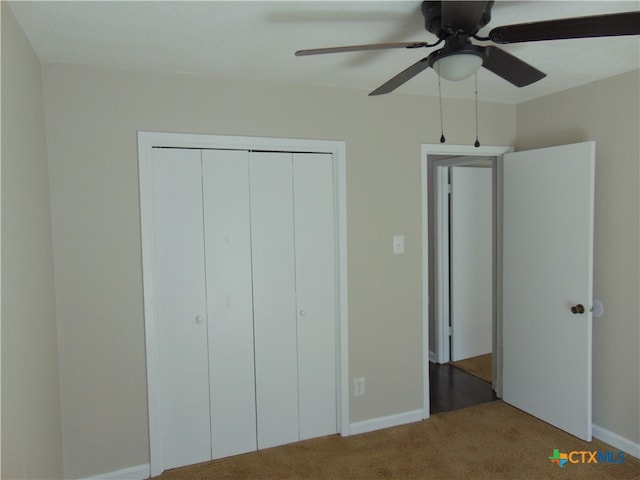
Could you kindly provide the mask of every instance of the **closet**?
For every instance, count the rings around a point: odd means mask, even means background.
[[[174,148],[153,148],[150,178],[152,238],[150,242],[152,268],[153,316],[157,333],[158,366],[157,391],[160,425],[154,445],[161,445],[164,469],[205,461],[337,432],[336,357],[337,282],[336,221],[332,154]]]

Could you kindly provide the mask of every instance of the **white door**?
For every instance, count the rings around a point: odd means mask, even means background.
[[[208,355],[207,336],[207,310],[205,288],[204,237],[202,217],[201,154],[200,150],[172,149],[153,149],[152,175],[153,187],[153,263],[154,307],[157,323],[160,379],[158,396],[161,421],[160,430],[163,466],[168,468],[210,460],[211,456]]]
[[[151,472],[158,476],[163,470],[311,437],[337,432],[337,395],[338,244],[345,249],[344,237],[339,236],[337,217],[345,205],[337,200],[344,187],[336,191],[334,183],[344,175],[341,147],[329,142],[276,143],[278,152],[251,151],[275,144],[264,139],[248,139],[249,148],[229,149],[229,139],[175,135],[140,134],[140,183]],[[294,154],[280,151],[323,150],[334,154]],[[210,144],[211,150],[181,147],[192,143],[199,147]]]
[[[151,163],[153,246],[153,296],[158,337],[160,442],[164,469],[177,467],[337,432],[336,363],[336,236],[332,154],[173,149],[154,149]]]
[[[251,216],[256,382],[257,438],[260,449],[337,432],[336,383],[336,282],[335,219],[332,156],[328,154],[295,154],[280,152],[252,152],[250,156]]]
[[[253,262],[253,283],[257,423],[258,445],[259,449],[292,442],[299,440],[298,427],[297,339],[296,317],[293,206],[293,187],[292,154],[279,152],[251,152],[250,158],[251,212],[251,235]]]
[[[493,239],[492,172],[491,168],[471,167],[452,167],[450,181],[452,187],[450,205],[450,283],[450,296],[451,300],[450,319],[452,328],[451,347],[451,360],[455,361],[490,353],[493,347],[492,337],[493,319]]]
[[[256,432],[253,317],[249,189],[249,155],[247,151],[219,150],[202,150],[202,160],[207,306],[209,315],[208,332],[212,459],[220,458],[255,450],[257,446]]]
[[[591,441],[591,376],[592,292],[593,208],[595,143],[582,143],[504,155],[503,212],[503,397],[505,401],[584,440]]]
[[[336,237],[333,183],[333,163],[331,154],[293,154],[296,269],[296,294],[298,318],[298,348],[299,431],[300,440],[337,433],[336,383],[336,324],[337,314],[336,291]]]

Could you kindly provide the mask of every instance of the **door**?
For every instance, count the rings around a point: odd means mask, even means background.
[[[254,291],[253,297],[254,309],[257,427],[259,449],[298,441],[297,331],[296,322],[294,229],[293,220],[293,178],[291,154],[283,152],[251,152],[250,157],[251,221],[251,233]]]
[[[297,305],[299,428],[300,440],[333,434],[337,431],[336,384],[336,327],[337,311],[336,290],[337,266],[334,189],[333,184],[333,164],[331,154],[293,154],[294,186],[294,213],[296,261],[296,299]]]
[[[336,375],[336,237],[332,155],[188,149],[155,149],[152,163],[153,203],[154,284],[160,358],[160,397],[162,454],[165,468],[191,464],[337,432]]]
[[[259,449],[334,433],[337,429],[336,386],[336,239],[332,156],[328,154],[295,154],[283,152],[250,152],[251,223],[256,379],[257,436]]]
[[[202,177],[206,274],[206,285],[208,316],[209,382],[212,459],[220,458],[255,450],[257,445],[256,430],[252,278],[250,233],[249,170],[249,155],[248,151],[228,150],[202,150]]]
[[[162,373],[158,395],[161,414],[160,431],[162,454],[165,469],[212,459],[209,418],[209,384],[205,280],[204,241],[201,178],[201,154],[199,150],[177,149],[153,149],[152,177],[153,181],[153,260],[154,310],[156,314],[158,334],[159,369]]]
[[[150,460],[152,475],[159,475],[163,470],[306,438],[331,434],[348,424],[347,408],[338,409],[338,398],[346,406],[346,387],[338,394],[338,372],[345,377],[346,342],[339,342],[338,332],[346,331],[346,307],[338,300],[347,298],[343,271],[346,233],[338,227],[344,224],[344,142],[169,134],[141,132],[139,138],[140,190],[149,420]],[[254,319],[269,319],[254,331]],[[291,328],[285,332],[275,331],[282,323]],[[256,369],[266,376],[257,379]],[[280,305],[284,314],[275,313]]]
[[[473,167],[451,167],[450,172],[451,195],[450,204],[450,280],[451,361],[455,361],[491,353],[493,346],[493,231],[492,172],[491,168]]]
[[[595,143],[587,142],[505,155],[503,167],[503,287],[502,302],[503,334],[503,398],[507,402],[586,441],[591,441],[591,362],[593,241],[593,211]]]

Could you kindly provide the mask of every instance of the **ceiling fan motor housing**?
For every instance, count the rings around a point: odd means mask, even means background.
[[[422,2],[421,10],[425,20],[425,26],[426,30],[434,34],[440,39],[444,40],[452,33],[457,33],[452,31],[443,24],[442,17],[442,1],[436,0],[426,0]],[[483,27],[488,24],[491,19],[491,10],[495,0],[491,0],[483,3],[486,3],[483,13],[479,17],[477,24],[469,31],[464,32],[467,36],[471,36],[478,32]],[[471,4],[472,2],[463,2]]]

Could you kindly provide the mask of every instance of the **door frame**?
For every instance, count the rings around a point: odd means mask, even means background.
[[[493,170],[495,235],[494,240],[494,267],[495,311],[493,332],[495,361],[493,363],[494,389],[499,397],[501,393],[501,362],[502,354],[500,297],[501,277],[500,273],[501,259],[500,233],[501,229],[501,192],[500,194],[502,156],[513,151],[514,146],[485,146],[475,147],[471,145],[421,144],[422,239],[423,317],[423,357],[426,366],[429,361],[441,362],[444,358],[444,353],[449,351],[448,344],[448,309],[441,308],[448,293],[448,286],[444,284],[443,269],[439,264],[443,259],[442,254],[448,255],[448,249],[435,253],[430,260],[430,244],[443,245],[444,238],[437,237],[442,233],[443,214],[438,208],[438,184],[443,182],[443,172],[445,167],[467,164],[481,160],[477,157],[495,157]],[[431,352],[429,344],[430,320],[432,314],[435,321],[435,352]],[[426,376],[425,381],[424,404],[428,415],[429,409],[428,368],[425,367]],[[445,157],[438,159],[428,159],[435,155]],[[433,284],[433,302],[429,293]],[[434,233],[433,237],[429,236],[431,229]]]
[[[164,469],[160,431],[159,374],[158,330],[155,316],[152,260],[153,256],[152,191],[152,148],[222,149],[317,153],[332,153],[334,169],[334,198],[336,226],[337,309],[336,342],[336,384],[337,432],[344,436],[349,435],[348,330],[346,183],[346,145],[344,141],[195,134],[194,134],[138,131],[139,188],[144,310],[150,454],[151,476],[159,475]]]

